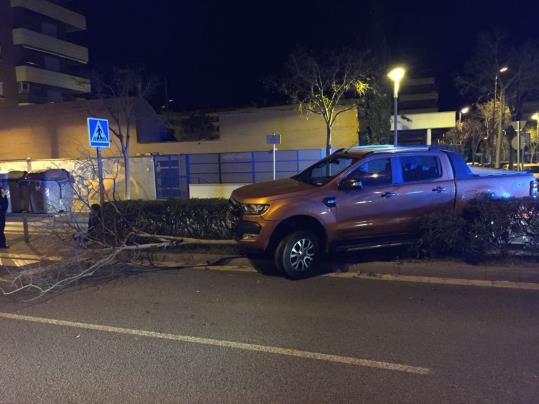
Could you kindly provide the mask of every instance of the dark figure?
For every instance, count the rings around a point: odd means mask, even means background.
[[[3,188],[0,187],[0,249],[4,249],[9,248],[8,243],[7,245],[5,234],[4,234],[6,218],[6,211],[7,213],[9,203],[7,195]]]
[[[101,208],[99,204],[92,204],[90,213],[88,221],[88,226],[87,233],[88,237],[95,237],[101,224]]]

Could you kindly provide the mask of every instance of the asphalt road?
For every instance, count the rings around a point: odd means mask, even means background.
[[[30,305],[0,299],[0,402],[108,402],[268,402],[441,403],[518,402],[533,403],[539,401],[539,292],[470,287],[443,286],[321,277],[297,282],[251,273],[185,271],[146,274],[103,284],[70,290],[56,297]]]

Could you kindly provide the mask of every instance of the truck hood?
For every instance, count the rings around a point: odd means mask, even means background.
[[[290,178],[273,181],[263,182],[245,186],[235,190],[232,194],[232,198],[240,202],[248,201],[254,203],[262,203],[265,201],[269,201],[283,198],[293,196],[297,194],[303,193],[307,194],[315,190],[315,186]]]

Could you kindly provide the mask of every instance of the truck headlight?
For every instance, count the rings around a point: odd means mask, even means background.
[[[270,205],[266,204],[242,204],[241,206],[244,213],[244,214],[249,215],[261,215],[267,211]]]

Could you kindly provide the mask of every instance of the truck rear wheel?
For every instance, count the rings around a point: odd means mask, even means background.
[[[307,231],[297,231],[288,235],[281,240],[275,251],[275,260],[276,266],[286,274],[290,279],[299,279],[311,275],[316,267],[320,255],[318,239],[314,233]]]

